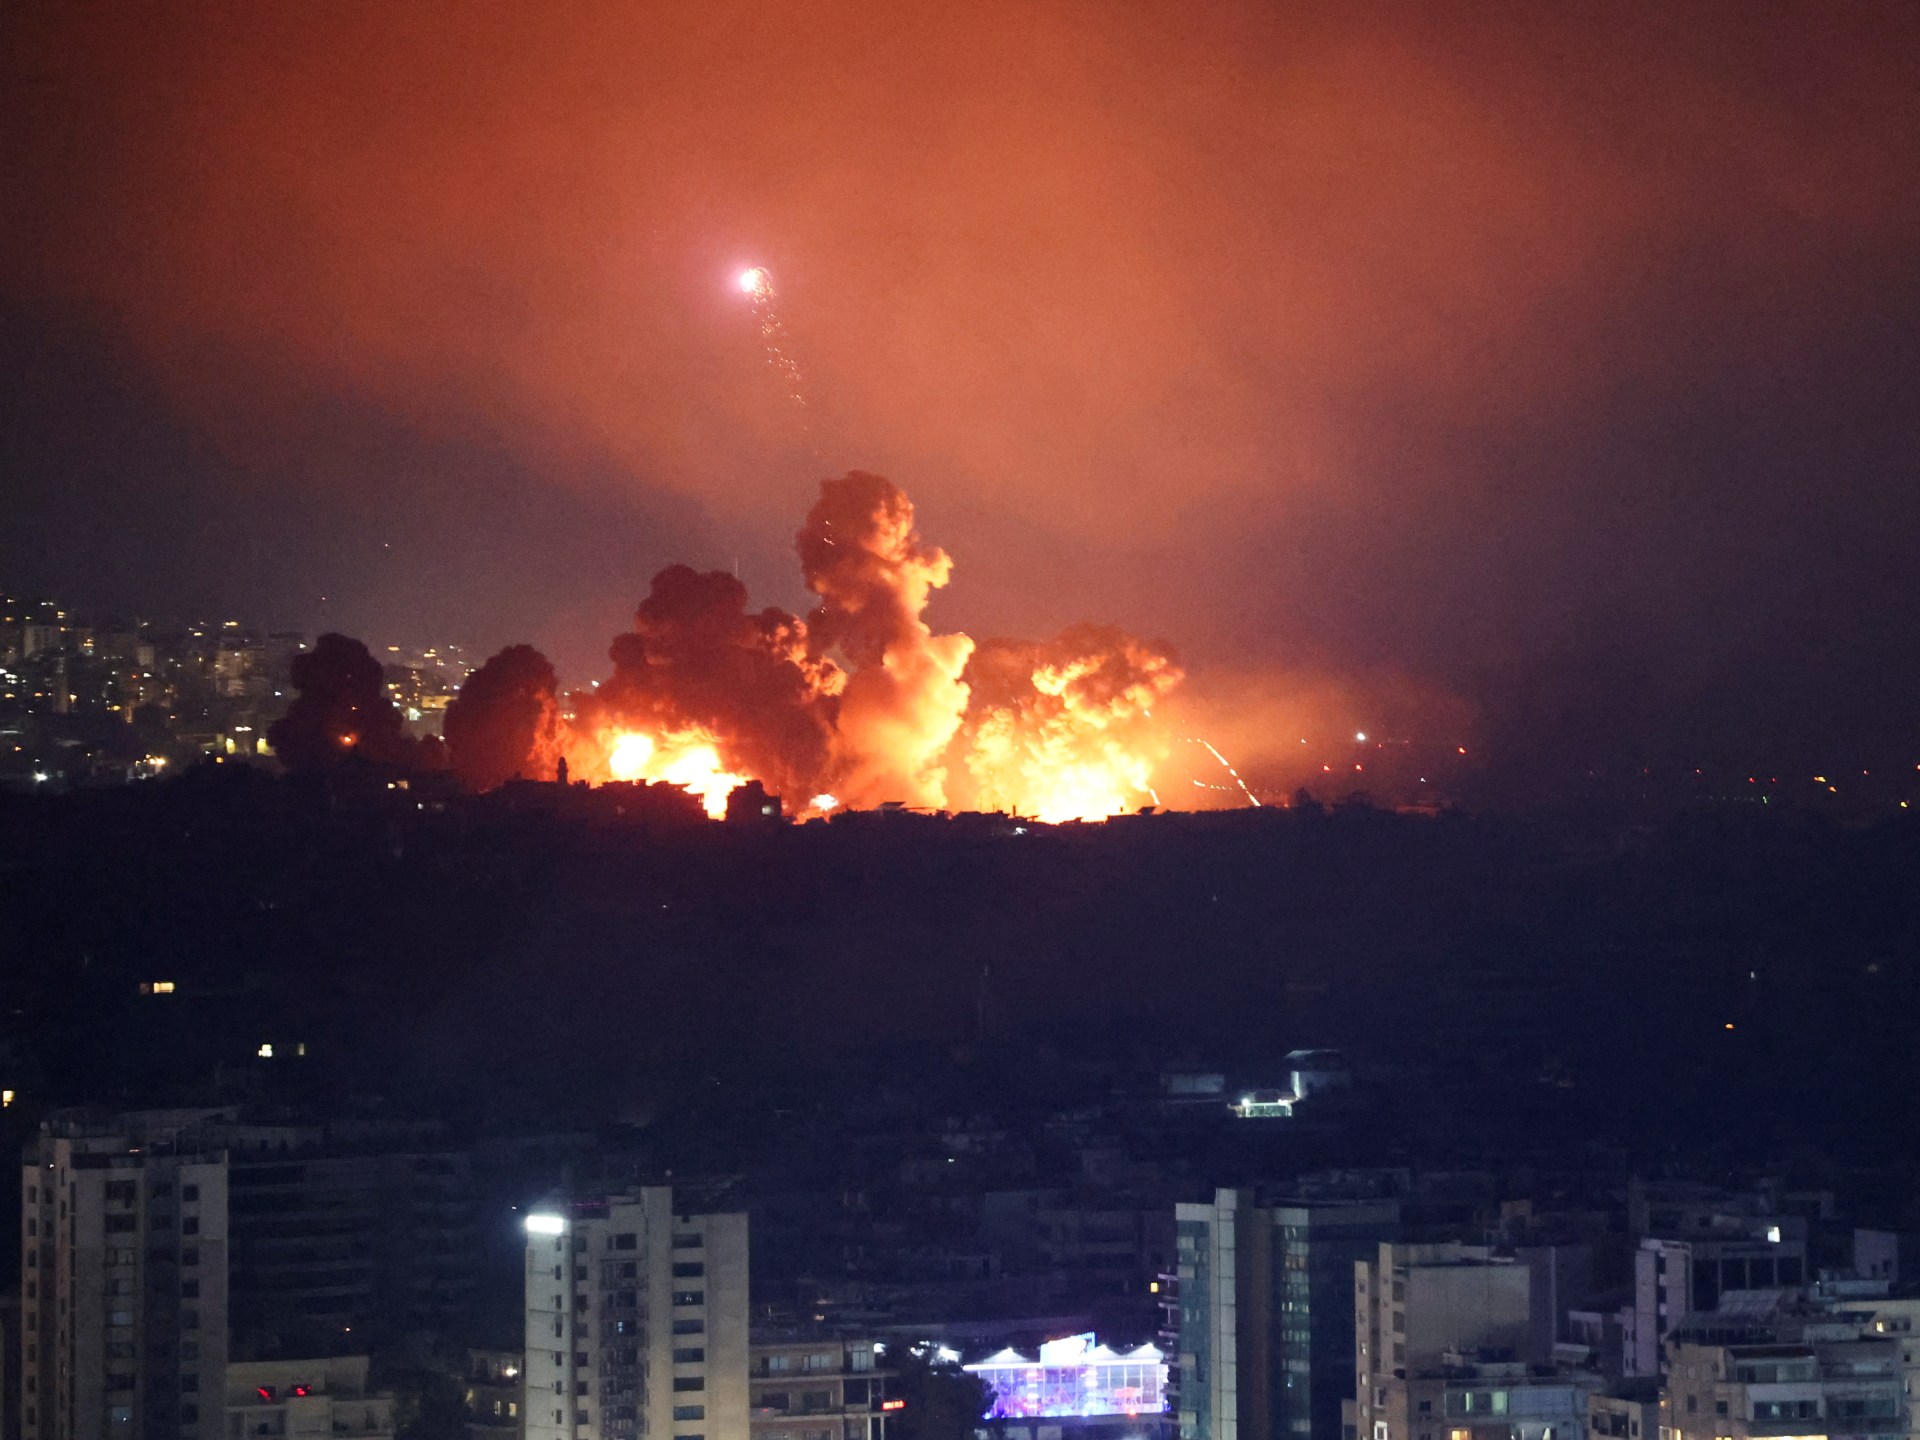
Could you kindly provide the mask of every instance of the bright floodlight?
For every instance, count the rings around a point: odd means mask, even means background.
[[[528,1233],[534,1235],[557,1236],[563,1234],[566,1228],[566,1222],[563,1216],[547,1213],[537,1213],[526,1216],[524,1226]]]
[[[751,295],[764,295],[771,287],[770,274],[762,267],[752,267],[742,271],[738,278],[738,285],[742,292]]]

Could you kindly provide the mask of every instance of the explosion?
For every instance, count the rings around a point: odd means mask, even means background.
[[[476,789],[511,778],[552,779],[564,756],[569,775],[588,782],[644,781],[684,787],[719,818],[733,789],[753,779],[809,814],[898,803],[920,808],[1002,810],[1048,822],[1105,818],[1153,802],[1152,778],[1177,739],[1152,713],[1184,677],[1165,650],[1113,628],[1082,624],[1042,642],[935,633],[923,616],[931,594],[952,578],[952,558],[920,537],[909,497],[882,476],[855,472],[825,482],[795,541],[804,580],[819,602],[804,619],[776,608],[750,612],[745,588],[734,576],[673,565],[657,575],[629,630],[613,639],[609,678],[562,701],[551,668],[527,647],[512,647],[481,668],[449,708],[446,730],[452,768]]]
[[[657,737],[638,731],[616,732],[607,746],[606,772],[614,781],[667,783],[684,789],[698,799],[711,818],[725,818],[727,797],[749,777],[725,771],[719,757],[718,739],[697,728],[687,732],[669,732]]]

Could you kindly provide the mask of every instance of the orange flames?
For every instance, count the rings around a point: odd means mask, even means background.
[[[552,774],[560,754],[583,779],[657,782],[683,786],[718,818],[731,791],[751,777],[800,814],[901,803],[921,808],[1003,810],[1047,822],[1099,819],[1154,803],[1153,776],[1176,742],[1153,709],[1180,685],[1183,672],[1163,650],[1116,629],[1081,624],[1044,643],[934,632],[923,616],[931,594],[951,579],[952,559],[920,537],[909,498],[882,477],[856,472],[826,482],[796,541],[804,577],[819,604],[804,618],[773,609],[750,612],[744,587],[731,575],[673,566],[657,575],[630,631],[614,639],[611,677],[571,697],[553,744],[535,743],[552,713],[504,675],[470,682],[448,727],[455,768],[462,769],[462,744],[477,757],[489,742],[496,774],[502,749],[522,755],[519,774]],[[515,674],[539,674],[523,654]],[[501,709],[497,726],[485,711],[491,702]]]
[[[718,739],[697,729],[683,732],[669,732],[656,736],[639,731],[619,731],[606,738],[606,776],[616,781],[665,783],[683,788],[700,800],[710,818],[724,818],[728,796],[749,777],[725,770],[720,759]]]
[[[1171,748],[1171,737],[1153,717],[1153,707],[1177,687],[1183,674],[1167,655],[1115,629],[1082,625],[1045,644],[1002,640],[983,642],[968,670],[974,701],[958,742],[957,795],[975,808],[1005,808],[1047,822],[1097,819],[1138,808],[1153,799],[1152,776]]]

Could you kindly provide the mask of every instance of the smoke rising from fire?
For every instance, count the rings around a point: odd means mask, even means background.
[[[847,681],[839,702],[835,784],[819,787],[854,805],[896,800],[937,807],[945,802],[943,752],[967,712],[968,688],[961,677],[975,642],[963,634],[935,635],[921,617],[932,591],[948,583],[953,563],[941,549],[925,544],[914,527],[914,510],[904,493],[882,477],[856,471],[824,483],[797,541],[806,584],[821,599],[808,621],[815,653],[838,654],[847,664]]]
[[[612,640],[608,678],[561,701],[550,665],[530,646],[514,646],[487,661],[449,708],[446,727],[452,765],[469,784],[484,789],[513,777],[551,779],[563,755],[572,775],[592,781],[659,780],[687,787],[716,815],[732,787],[753,778],[794,805],[870,807],[890,802],[935,808],[1002,809],[1050,820],[1099,818],[1151,803],[1153,773],[1177,738],[1153,710],[1182,680],[1182,671],[1164,649],[1112,628],[1082,623],[1045,643],[936,633],[924,618],[929,598],[954,574],[952,558],[918,534],[912,502],[891,480],[852,471],[825,482],[795,541],[803,577],[819,604],[804,619],[773,607],[752,613],[744,585],[731,575],[674,565],[656,575],[630,630]]]

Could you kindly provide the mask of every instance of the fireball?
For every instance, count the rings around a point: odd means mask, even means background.
[[[654,736],[638,731],[617,732],[607,747],[607,771],[617,781],[666,783],[686,790],[701,802],[710,818],[724,819],[728,795],[748,778],[725,770],[715,738],[697,729]]]

